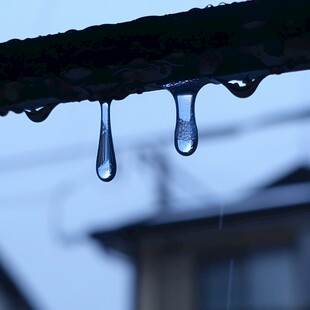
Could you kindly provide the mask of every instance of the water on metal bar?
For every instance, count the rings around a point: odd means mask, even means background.
[[[103,181],[108,182],[112,180],[115,176],[116,172],[116,162],[114,149],[111,129],[110,114],[110,107],[111,101],[100,101],[101,113],[101,121],[99,142],[96,165],[96,169],[98,177]]]

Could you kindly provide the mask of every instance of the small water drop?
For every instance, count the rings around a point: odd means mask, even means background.
[[[198,131],[196,123],[195,114],[195,102],[197,94],[202,87],[207,83],[202,80],[190,80],[174,83],[167,84],[163,86],[173,95],[176,105],[176,124],[174,138],[175,145],[176,149],[180,154],[184,156],[188,156],[194,153],[197,147],[198,143]]]
[[[252,95],[256,90],[260,83],[266,76],[262,76],[254,79],[250,79],[242,81],[234,80],[236,81],[226,81],[218,79],[219,82],[228,89],[231,93],[237,97],[242,98],[246,98]]]
[[[112,180],[115,176],[116,172],[116,162],[113,143],[111,128],[110,115],[110,107],[111,101],[100,101],[101,113],[101,121],[99,142],[96,165],[96,169],[98,177],[103,181],[108,182]]]
[[[47,119],[50,114],[54,108],[59,104],[57,103],[55,104],[50,104],[46,106],[36,109],[29,109],[31,110],[25,109],[24,111],[27,117],[32,121],[37,123],[42,122]]]

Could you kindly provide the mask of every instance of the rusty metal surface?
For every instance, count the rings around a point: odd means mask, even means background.
[[[310,69],[310,1],[306,0],[285,1],[281,0],[265,1],[261,0],[236,3],[215,7],[209,6],[204,9],[193,9],[187,12],[162,16],[151,16],[120,24],[95,26],[80,31],[72,30],[65,33],[23,40],[11,40],[0,45],[0,115],[6,115],[10,110],[18,113],[48,105],[85,100],[113,99],[120,100],[131,94],[162,89],[165,84],[182,80],[205,78],[206,83],[223,83],[233,80],[250,80],[268,75]]]

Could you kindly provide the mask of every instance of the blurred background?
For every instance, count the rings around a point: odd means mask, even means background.
[[[95,168],[100,122],[100,103],[85,102],[59,105],[43,123],[32,123],[22,114],[11,113],[0,120],[0,268],[3,272],[0,281],[5,291],[15,292],[10,285],[18,287],[21,306],[17,309],[37,309],[48,310],[71,309],[102,309],[125,310],[134,308],[149,309],[148,300],[152,301],[155,309],[173,309],[174,305],[162,300],[162,307],[154,305],[153,300],[179,299],[169,293],[175,284],[167,284],[167,292],[163,287],[159,295],[149,296],[147,283],[171,282],[161,279],[143,280],[142,255],[145,244],[141,236],[145,233],[151,240],[147,239],[147,247],[155,242],[155,247],[145,249],[153,258],[158,248],[174,252],[169,242],[156,243],[158,232],[163,240],[167,240],[160,227],[164,225],[167,233],[171,235],[175,223],[189,223],[205,217],[201,230],[203,234],[179,241],[176,253],[186,248],[189,253],[201,253],[191,261],[199,269],[198,294],[190,293],[182,305],[192,305],[192,298],[198,309],[309,309],[309,301],[300,297],[290,286],[298,287],[294,267],[298,262],[288,247],[278,248],[277,238],[267,256],[251,253],[239,255],[239,250],[257,244],[252,240],[268,240],[270,235],[246,241],[242,236],[249,234],[247,223],[255,218],[234,218],[232,214],[283,206],[298,204],[297,193],[303,193],[303,198],[307,203],[309,187],[305,187],[274,204],[269,202],[283,197],[285,190],[265,197],[255,204],[255,195],[279,179],[288,185],[282,178],[291,174],[298,177],[289,179],[304,185],[307,181],[310,152],[308,137],[310,133],[309,112],[309,91],[310,73],[306,71],[268,77],[263,81],[254,95],[247,99],[237,99],[221,85],[207,85],[198,94],[196,104],[196,116],[200,137],[198,150],[191,157],[181,157],[174,148],[173,141],[175,110],[173,98],[166,90],[129,96],[125,100],[112,102],[111,111],[112,127],[118,170],[115,179],[109,183],[104,183],[97,178]],[[218,5],[220,1],[207,2],[200,0],[169,2],[133,0],[89,1],[30,0],[26,2],[14,0],[2,3],[0,14],[0,43],[15,38],[23,39],[106,23],[116,23],[150,15],[161,15],[189,10],[194,7],[203,8],[209,4]],[[134,230],[136,252],[116,246],[115,235],[126,245],[126,228],[120,235],[118,228],[128,225],[130,232],[140,220],[145,224],[145,219],[152,219],[140,233]],[[292,239],[304,240],[302,261],[308,256],[309,240],[303,235],[297,234],[296,227],[307,226],[296,217],[288,242],[281,240],[281,244],[292,244]],[[161,267],[163,258],[158,256],[159,274],[166,269],[166,278],[184,272],[182,265],[173,260]],[[217,251],[201,250],[201,244],[193,241],[208,239],[208,229],[223,246],[216,255]],[[261,274],[270,274],[279,281],[272,286],[280,288],[269,295],[260,289],[271,282]],[[225,215],[231,227],[241,227],[237,235],[231,234],[218,236],[215,231],[225,232]],[[189,231],[197,232],[193,223],[186,227],[186,236]],[[107,243],[112,252],[104,251],[101,245]],[[147,297],[137,302],[136,295]],[[283,235],[281,229],[271,235]],[[309,287],[309,282],[303,282],[303,288]],[[223,245],[229,236],[234,239]],[[244,290],[242,285],[253,289]]]

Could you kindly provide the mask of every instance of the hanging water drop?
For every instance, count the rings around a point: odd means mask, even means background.
[[[46,106],[42,107],[38,109],[31,109],[29,110],[25,109],[24,111],[27,117],[32,121],[38,123],[43,121],[46,120],[52,111],[58,104],[59,103],[54,103],[56,104],[50,104]]]
[[[108,182],[112,180],[115,176],[116,172],[116,162],[113,143],[111,128],[110,115],[110,107],[111,101],[100,101],[101,111],[101,121],[99,142],[96,165],[96,169],[98,177],[103,181]]]
[[[238,81],[234,82],[234,83],[230,81],[230,82],[224,80],[218,79],[219,82],[228,89],[231,93],[237,97],[242,98],[246,98],[252,95],[256,90],[260,83],[266,76],[262,76],[254,79],[247,79],[243,81],[240,81],[243,85],[240,86]]]
[[[195,117],[194,107],[196,94],[194,93],[188,93],[182,94],[183,93],[174,95],[175,100],[176,104],[177,114],[177,118],[175,130],[175,146],[178,152],[182,155],[190,155],[194,153],[197,147],[198,143],[198,132]]]
[[[164,86],[173,96],[175,100],[176,106],[176,124],[175,128],[174,141],[176,149],[181,155],[188,156],[194,153],[197,147],[198,143],[198,131],[195,118],[195,102],[198,91],[207,83],[203,80],[192,80],[188,81],[184,81],[165,85]]]

